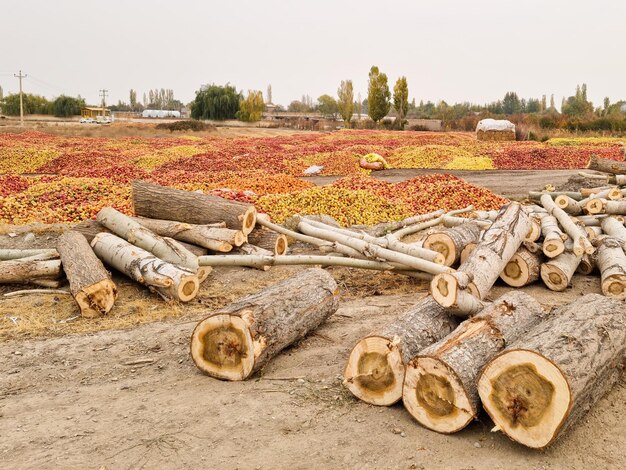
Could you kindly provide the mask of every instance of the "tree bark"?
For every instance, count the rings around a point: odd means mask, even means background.
[[[248,243],[255,246],[271,251],[274,254],[279,256],[287,254],[289,244],[286,236],[264,228],[260,227],[251,232],[248,236]]]
[[[85,237],[80,232],[71,231],[61,234],[57,241],[57,249],[59,253],[64,271],[69,282],[71,293],[79,307],[83,317],[92,318],[106,314],[113,308],[117,295],[117,288],[101,261],[97,258]]]
[[[565,291],[570,282],[581,261],[583,255],[577,255],[572,252],[566,251],[558,256],[547,261],[541,266],[540,275],[545,284],[550,290],[557,291]]]
[[[47,259],[58,258],[59,255],[56,249],[0,249],[0,261],[13,260],[35,256],[45,256]]]
[[[506,265],[499,277],[507,284],[513,287],[522,287],[538,280],[540,275],[540,270],[542,259],[541,252],[531,252],[523,245]]]
[[[195,271],[198,267],[197,257],[173,239],[159,236],[128,217],[112,208],[108,207],[102,209],[97,215],[97,219],[100,223],[119,236],[136,246],[152,253],[159,258],[167,262]]]
[[[143,217],[135,217],[131,219],[147,229],[160,236],[172,238],[176,240],[193,244],[215,251],[222,252],[230,252],[234,246],[241,246],[246,240],[246,236],[240,230],[233,230],[226,228],[218,228],[207,225],[198,225],[166,220],[151,219]]]
[[[504,208],[492,226],[482,236],[478,244],[467,260],[458,268],[457,272],[440,274],[436,276],[431,283],[431,292],[436,301],[444,307],[452,309],[457,315],[466,316],[479,311],[483,306],[482,302],[506,265],[522,244],[531,227],[530,218],[519,203],[512,202]]]
[[[586,168],[606,173],[617,174],[622,174],[626,173],[626,162],[621,162],[602,158],[592,155],[590,159]]]
[[[403,390],[403,402],[410,414],[422,425],[432,430],[442,433],[454,433],[464,428],[478,415],[480,404],[476,381],[482,367],[509,344],[524,336],[530,328],[539,323],[544,316],[543,309],[537,301],[523,292],[513,291],[503,296],[472,318],[463,322],[456,330],[436,343],[424,349],[408,363]]]
[[[614,217],[607,217],[601,220],[601,227],[604,233],[609,236],[613,238],[618,239],[621,243],[623,248],[626,250],[626,227],[619,221]]]
[[[545,195],[541,197],[541,203],[550,215],[554,216],[567,235],[572,239],[573,245],[573,250],[575,254],[581,256],[583,253],[592,254],[595,250],[587,238],[584,228],[572,221],[569,215],[559,208],[549,196]]]
[[[618,239],[607,237],[600,237],[596,245],[597,249],[597,266],[601,274],[601,288],[604,295],[608,297],[612,297],[621,300],[626,300],[626,256],[623,251],[622,244]]]
[[[241,230],[246,236],[254,229],[256,222],[256,210],[254,206],[205,194],[174,189],[136,180],[132,182],[132,198],[135,215],[157,219],[174,220],[187,223],[202,225],[219,222],[225,222],[230,229]]]
[[[477,243],[481,232],[480,225],[469,218],[465,224],[450,228],[439,230],[430,234],[425,238],[423,243],[424,247],[430,250],[440,252],[444,257],[444,265],[451,266],[459,261],[462,250],[470,243]]]
[[[5,261],[0,261],[0,284],[29,284],[46,287],[59,287],[63,274],[61,267],[61,261],[51,254],[41,254],[18,259]]]
[[[90,244],[94,237],[100,233],[111,233],[111,231],[99,222],[95,220],[85,220],[72,226],[72,230],[79,232],[84,236]]]
[[[624,302],[594,294],[588,294],[569,304],[561,307],[487,364],[478,380],[478,390],[483,405],[496,425],[495,429],[503,431],[512,439],[528,447],[540,449],[548,446],[580,420],[591,407],[611,389],[621,376],[626,352],[626,309]]]
[[[339,304],[337,284],[329,273],[320,269],[309,269],[275,285],[243,298],[210,315],[199,323],[194,330],[191,340],[191,357],[200,370],[213,377],[226,380],[243,380],[261,368],[284,348],[304,337],[316,328],[335,312]]]
[[[626,200],[617,200],[597,199],[593,199],[586,205],[587,211],[591,214],[599,214],[622,215],[626,215]]]
[[[457,320],[449,314],[429,295],[422,299],[384,328],[361,339],[351,351],[344,373],[344,385],[358,398],[368,403],[383,406],[389,406],[401,399],[406,365],[418,352],[452,332],[458,324]]]
[[[576,216],[583,213],[583,207],[579,203],[579,202],[565,195],[560,195],[555,200],[555,204],[564,211],[568,214]]]
[[[195,273],[179,267],[158,258],[149,252],[133,245],[113,234],[101,233],[92,240],[91,245],[96,255],[108,265],[118,270],[137,282],[148,287],[166,299],[173,299],[185,302],[192,300],[197,295],[199,287],[199,280]]]

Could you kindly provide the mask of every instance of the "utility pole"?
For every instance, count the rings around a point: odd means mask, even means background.
[[[20,126],[23,127],[24,125],[24,119],[23,100],[23,96],[22,79],[27,77],[27,75],[26,74],[22,75],[21,69],[18,74],[13,76],[19,79],[20,106]]]
[[[103,120],[105,117],[106,98],[107,96],[108,90],[104,89],[100,89],[102,90],[99,90],[101,98],[102,98],[102,114]]]

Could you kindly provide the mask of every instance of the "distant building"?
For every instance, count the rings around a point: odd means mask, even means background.
[[[111,118],[111,112],[109,109],[100,107],[85,107],[81,109],[81,118],[90,118],[95,120],[105,118]]]
[[[181,116],[180,111],[164,110],[155,110],[147,109],[142,112],[142,118],[180,118]]]

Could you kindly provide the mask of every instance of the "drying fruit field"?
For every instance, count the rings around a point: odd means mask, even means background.
[[[619,139],[603,138],[579,139],[552,139],[546,142],[479,142],[471,133],[434,133],[363,131],[343,131],[333,133],[303,134],[286,136],[234,138],[185,136],[169,138],[83,138],[56,136],[37,132],[0,135],[0,223],[59,222],[76,222],[93,217],[102,207],[111,206],[128,214],[130,207],[130,180],[142,179],[187,190],[200,190],[224,197],[252,203],[279,222],[295,212],[310,214],[324,213],[334,216],[343,224],[368,224],[403,218],[409,214],[429,212],[435,207],[450,210],[473,204],[479,210],[499,209],[504,200],[488,191],[448,175],[430,175],[395,184],[379,182],[358,166],[359,157],[374,151],[384,157],[392,168],[423,168],[447,170],[534,169],[582,169],[592,154],[618,160],[623,158],[623,144]],[[344,176],[330,187],[318,188],[302,177],[306,169],[314,165],[323,167],[320,174]]]

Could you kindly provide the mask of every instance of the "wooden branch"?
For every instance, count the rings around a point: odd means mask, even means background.
[[[601,214],[599,213],[614,215],[626,215],[626,200],[615,200],[597,199],[593,199],[586,204],[587,211],[591,214]]]
[[[478,392],[483,405],[498,429],[515,441],[532,448],[541,449],[548,446],[580,420],[593,405],[599,400],[620,380],[626,348],[626,308],[624,302],[595,294],[587,294],[574,302],[559,308],[486,365],[478,380]]]
[[[555,217],[567,235],[571,238],[574,245],[573,250],[576,255],[581,256],[583,253],[592,254],[595,250],[587,238],[585,230],[580,226],[574,223],[568,214],[558,207],[550,197],[544,195],[541,199],[542,204],[549,214]]]
[[[559,196],[564,195],[578,201],[582,199],[582,195],[579,192],[563,191],[544,192],[530,191],[529,194],[529,199],[536,201],[540,200],[542,196],[547,195],[553,199]]]
[[[554,258],[562,253],[565,249],[564,241],[568,239],[569,237],[561,231],[558,225],[558,220],[553,216],[549,215],[542,218],[541,223],[542,234],[544,238],[543,245],[543,253],[550,258]]]
[[[482,230],[486,230],[490,228],[492,224],[492,222],[485,220],[470,219],[459,217],[446,215],[443,219],[443,225],[450,228],[465,224],[470,220],[479,225]]]
[[[0,261],[12,260],[16,260],[29,257],[45,255],[44,256],[48,259],[58,258],[59,254],[55,249],[0,249]]]
[[[27,289],[25,290],[20,290],[7,293],[3,294],[3,297],[7,298],[20,296],[27,295],[39,294],[56,295],[73,295],[68,291],[56,289]]]
[[[61,267],[61,261],[57,259],[50,259],[55,256],[48,254],[41,254],[19,259],[4,261],[0,261],[0,284],[28,284],[46,287],[59,287],[63,274]]]
[[[71,293],[79,307],[82,316],[88,318],[94,318],[108,313],[114,305],[117,295],[117,288],[102,263],[95,255],[85,237],[80,232],[70,231],[60,235],[57,241],[57,249],[59,253],[64,271],[68,279]]]
[[[506,345],[515,341],[524,336],[530,328],[539,323],[544,317],[543,309],[537,301],[526,293],[513,291],[503,296],[472,318],[463,322],[459,327],[444,338],[420,351],[407,365],[403,393],[403,400],[405,407],[418,422],[429,429],[446,434],[457,432],[464,428],[479,415],[480,405],[476,380],[483,366],[496,356]]]
[[[626,251],[626,227],[614,217],[607,217],[601,220],[601,227],[604,233],[609,236],[613,238],[618,239],[622,245],[622,246]]]
[[[267,256],[272,256],[275,254],[268,250],[252,245],[248,243],[244,243],[243,245],[234,249],[233,254],[239,255],[260,256],[262,257]],[[259,265],[254,267],[258,269],[265,271],[269,270],[272,267],[269,265]]]
[[[248,296],[213,313],[195,327],[191,340],[191,355],[194,362],[199,369],[210,376],[225,380],[244,380],[266,364],[284,348],[301,339],[316,328],[335,312],[339,304],[339,291],[336,283],[328,272],[320,269],[308,269],[257,293]]]
[[[344,385],[358,398],[368,403],[381,406],[389,406],[401,399],[406,365],[419,351],[452,332],[458,324],[457,320],[446,313],[445,309],[433,300],[432,296],[426,296],[392,322],[385,327],[361,339],[351,351],[344,373]]]
[[[136,180],[132,182],[132,198],[135,215],[156,219],[174,220],[192,224],[204,225],[212,223],[225,222],[230,229],[241,230],[246,236],[255,228],[257,210],[251,205],[229,200],[215,196],[194,192],[189,192]]]
[[[557,206],[563,210],[568,214],[573,215],[580,215],[583,211],[583,207],[579,203],[579,202],[565,195],[562,195],[557,197],[554,201]]]
[[[396,222],[388,222],[379,224],[373,227],[372,232],[372,236],[379,237],[391,232],[413,225],[433,219],[435,219],[443,215],[446,211],[442,210],[438,210],[436,211],[425,214],[413,216]]]

